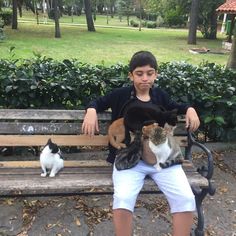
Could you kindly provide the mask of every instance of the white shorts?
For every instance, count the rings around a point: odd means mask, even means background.
[[[171,167],[160,170],[162,171],[157,172],[153,166],[148,165],[141,160],[136,166],[130,169],[118,171],[114,164],[113,171],[113,183],[114,187],[113,204],[113,209],[126,209],[133,212],[138,194],[142,188],[146,175],[149,175],[155,182],[158,186],[160,190],[164,193],[168,201],[170,207],[171,213],[182,212],[189,212],[195,211],[196,206],[195,203],[195,198],[181,165],[175,165]]]

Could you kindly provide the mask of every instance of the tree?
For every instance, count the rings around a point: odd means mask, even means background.
[[[125,16],[127,17],[127,24],[129,27],[129,20],[131,13],[132,15],[133,9],[133,1],[131,0],[118,0],[117,5],[118,13],[120,17]]]
[[[234,30],[234,35],[232,45],[230,56],[228,60],[227,67],[232,69],[235,70],[236,70],[236,30]]]
[[[12,0],[13,15],[12,16],[12,29],[17,29],[18,28],[17,15],[17,0]]]
[[[53,3],[54,13],[55,29],[55,38],[61,38],[60,28],[59,23],[59,11],[58,4],[58,0],[54,0]]]
[[[204,1],[206,0],[200,0],[199,23],[198,21],[199,28],[204,38],[211,39],[216,39],[217,33],[217,15],[216,10],[220,5],[224,3],[224,0],[210,0]]]
[[[191,6],[190,17],[189,29],[188,40],[188,44],[196,44],[197,25],[198,19],[199,2],[199,0],[192,0]]]
[[[95,29],[92,15],[92,11],[91,4],[90,0],[84,0],[85,10],[87,25],[88,31],[95,32]]]

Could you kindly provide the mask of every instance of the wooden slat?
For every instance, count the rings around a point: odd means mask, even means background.
[[[79,121],[74,123],[70,122],[59,122],[55,123],[49,122],[21,122],[15,121],[17,122],[0,122],[0,134],[70,134],[81,134],[82,132],[81,128],[83,123]],[[186,127],[185,129],[185,124],[182,123],[178,123],[177,126],[174,131],[174,135],[179,136],[177,135],[181,135],[183,136],[187,134]],[[99,133],[102,134],[106,134],[110,123],[110,121],[106,121],[106,122],[99,121]]]
[[[0,109],[0,120],[83,120],[85,114],[84,110],[54,110],[34,109]],[[102,112],[104,113],[99,113],[98,116],[99,120],[110,120],[111,116],[110,112]]]
[[[84,160],[65,160],[64,162],[64,166],[67,167],[106,167],[111,165],[104,160],[88,160],[90,161]],[[0,171],[3,168],[40,168],[40,162],[38,161],[1,161],[0,164]]]
[[[82,133],[81,129],[82,125],[82,122],[74,122],[76,123],[68,122],[70,123],[64,122],[59,122],[55,123],[49,122],[21,122],[15,121],[17,122],[0,122],[0,134],[69,134],[67,135],[74,134],[80,134]],[[107,132],[109,122],[101,122],[100,120],[99,125],[99,130],[100,134],[106,134]]]
[[[91,136],[91,137],[87,135],[0,135],[0,146],[44,146],[47,142],[48,139],[51,138],[53,142],[57,143],[57,145],[62,146],[107,146],[108,144],[108,139],[107,135],[99,135]],[[175,137],[177,140],[180,146],[183,147],[187,146],[187,137],[183,136],[184,137],[180,136],[181,137]]]
[[[97,167],[101,168],[102,167],[107,167],[112,165],[103,159],[100,159],[98,160],[65,160],[64,163],[64,167],[90,167]],[[40,168],[40,164],[39,160],[35,161],[0,161],[0,171],[1,169],[0,175],[2,172],[4,167],[5,168]],[[189,161],[184,161],[183,166],[188,172],[191,171],[195,171],[195,170],[192,163]]]
[[[77,134],[81,133],[81,122],[80,124],[76,123],[48,123],[18,122],[4,122],[0,123],[0,133],[5,134],[58,134],[56,133],[63,134]]]
[[[108,139],[106,135],[97,135],[93,136],[83,135],[0,135],[0,146],[43,146],[46,144],[48,139],[51,138],[53,142],[57,143],[57,145],[62,146],[107,146],[108,144]]]
[[[9,195],[34,194],[69,194],[92,191],[97,188],[96,192],[97,191],[103,191],[100,189],[105,188],[112,192],[112,166],[108,166],[104,167],[84,167],[64,168],[56,177],[52,178],[48,177],[44,178],[40,176],[40,168],[33,169],[27,168],[10,169],[12,174],[5,174],[0,172],[0,196]],[[191,186],[199,186],[204,188],[208,186],[208,181],[198,173],[187,167],[187,169],[184,167],[187,177]],[[155,183],[150,179],[145,180],[145,190],[156,190]],[[8,169],[4,169],[5,171]]]

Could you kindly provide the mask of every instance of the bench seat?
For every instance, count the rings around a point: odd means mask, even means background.
[[[105,194],[112,193],[112,166],[103,160],[96,160],[94,161],[69,161],[65,162],[65,168],[60,172],[56,178],[45,177],[45,178],[40,176],[41,171],[38,161],[31,161],[27,163],[27,168],[21,161],[22,165],[18,162],[13,161],[12,166],[0,163],[0,195],[3,196],[32,195],[52,195],[63,194],[67,195],[91,193],[96,189],[96,191]],[[188,178],[190,185],[195,187],[206,188],[209,186],[207,179],[200,175],[194,168],[191,162],[185,161],[183,167]],[[150,188],[157,190],[155,183],[151,179],[147,178],[145,182],[145,186],[143,192],[144,194]],[[68,166],[76,162],[74,167]],[[7,163],[11,165],[11,162]]]

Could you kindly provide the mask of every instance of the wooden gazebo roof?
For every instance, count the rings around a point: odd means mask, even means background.
[[[216,11],[219,13],[221,13],[234,14],[232,15],[236,14],[236,0],[227,0],[226,2],[216,9]]]

